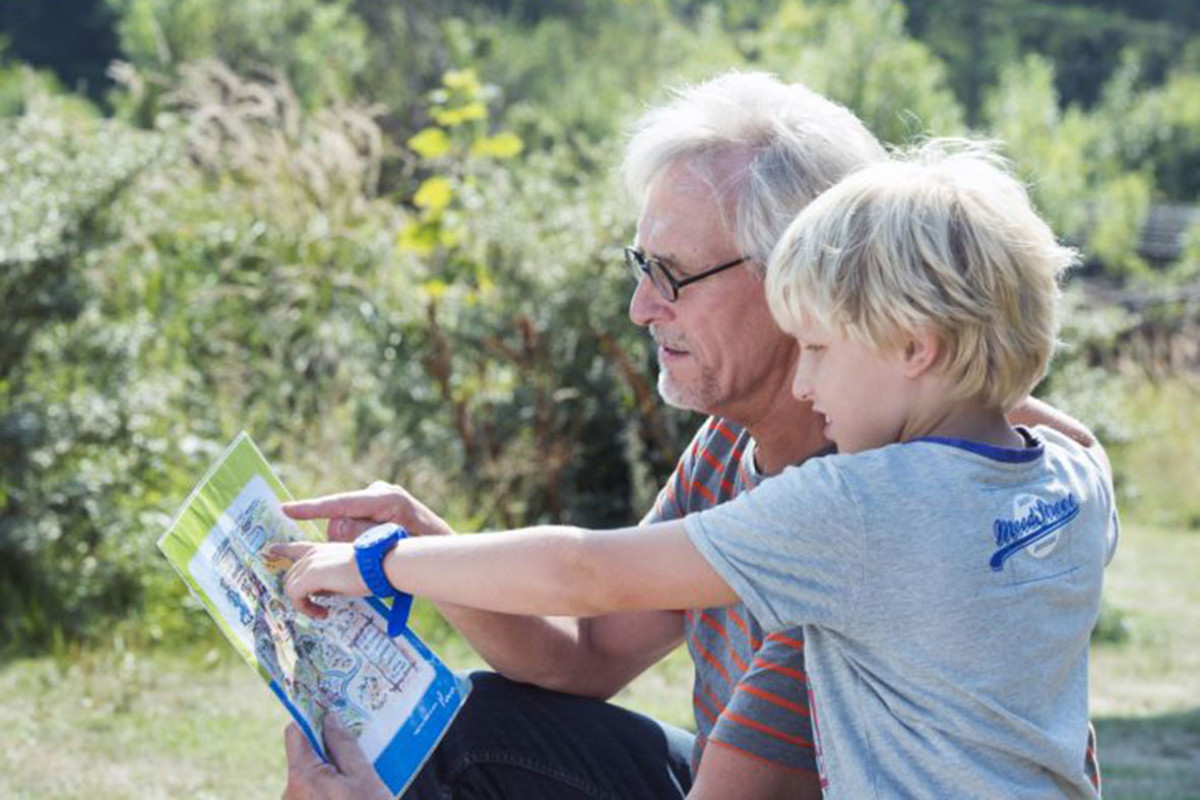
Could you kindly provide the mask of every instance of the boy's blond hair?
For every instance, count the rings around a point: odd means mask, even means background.
[[[1059,278],[1076,260],[1076,251],[1059,245],[1047,224],[1037,215],[1023,186],[1009,174],[1006,163],[987,143],[945,139],[932,140],[909,152],[853,173],[813,201],[789,226],[769,260],[766,288],[772,314],[786,331],[810,321],[881,351],[896,349],[922,330],[933,331],[942,346],[939,367],[957,386],[956,396],[1007,411],[1027,396],[1045,373],[1056,342]]]

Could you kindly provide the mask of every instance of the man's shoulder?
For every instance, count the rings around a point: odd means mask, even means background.
[[[698,429],[692,441],[692,447],[701,446],[707,446],[715,450],[740,452],[750,440],[749,432],[739,424],[731,420],[716,416],[708,416]]]
[[[742,491],[743,487],[742,472],[742,459],[750,442],[749,434],[742,426],[722,418],[709,416],[697,430],[688,446],[680,456],[675,470],[667,484],[662,489],[655,507],[642,522],[656,522],[678,518],[719,505]]]
[[[686,465],[690,480],[704,482],[712,475],[736,469],[752,440],[748,432],[737,423],[710,415],[700,427],[680,459],[682,464]]]

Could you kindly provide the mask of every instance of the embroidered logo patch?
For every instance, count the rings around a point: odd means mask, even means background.
[[[994,534],[996,550],[990,560],[991,569],[997,572],[1002,571],[1006,561],[1018,552],[1027,549],[1035,558],[1045,558],[1057,547],[1060,529],[1077,516],[1080,510],[1080,503],[1073,493],[1055,501],[1026,495],[1018,500],[1013,518],[997,518],[994,523]]]

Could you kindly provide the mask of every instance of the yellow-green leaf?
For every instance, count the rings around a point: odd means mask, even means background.
[[[407,143],[410,148],[423,158],[428,159],[438,158],[449,152],[451,144],[446,132],[442,128],[429,127],[410,138]]]
[[[443,281],[439,279],[432,279],[422,283],[421,288],[427,296],[431,299],[437,300],[444,296],[448,288],[447,284]]]
[[[471,149],[472,155],[501,159],[514,157],[523,151],[523,142],[517,135],[510,132],[502,132],[490,137],[484,137],[475,141]]]
[[[443,225],[439,233],[439,243],[447,250],[451,250],[457,246],[461,240],[459,229],[447,225]]]
[[[485,296],[490,294],[495,288],[495,283],[487,273],[477,275],[477,290],[480,296]]]
[[[475,94],[480,88],[476,72],[469,68],[461,70],[455,70],[447,71],[443,77],[443,85],[452,90],[462,90]]]
[[[449,205],[453,195],[451,184],[447,178],[440,176],[434,176],[425,180],[418,189],[413,198],[414,204],[435,214],[439,213]]]
[[[448,127],[453,127],[471,121],[483,120],[487,118],[487,107],[481,102],[475,101],[459,107],[433,111],[434,120],[439,124]]]
[[[438,226],[426,223],[410,222],[401,230],[397,240],[397,246],[402,252],[406,252],[421,256],[427,256],[433,253],[437,245],[439,233]]]

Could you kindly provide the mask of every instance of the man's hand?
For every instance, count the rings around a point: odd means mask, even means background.
[[[314,751],[297,725],[290,722],[285,731],[285,746],[288,764],[287,783],[281,800],[393,800],[393,795],[381,781],[351,733],[343,727],[334,715],[330,713],[326,718],[324,733],[325,748],[332,762],[325,764]]]
[[[364,531],[380,523],[389,522],[400,525],[414,536],[453,534],[452,528],[400,486],[376,480],[365,489],[283,504],[282,509],[287,516],[299,520],[328,519],[327,537],[334,542],[351,542]]]
[[[1096,444],[1095,436],[1082,422],[1045,402],[1031,396],[1010,411],[1007,416],[1008,422],[1014,425],[1046,425],[1073,439],[1085,448],[1089,448]]]
[[[359,596],[369,595],[370,591],[362,579],[355,557],[354,546],[348,543],[326,543],[294,542],[270,546],[268,553],[269,557],[287,559],[293,562],[284,579],[284,590],[296,608],[310,617],[325,618],[328,613],[327,609],[312,601],[312,596],[332,594]]]

